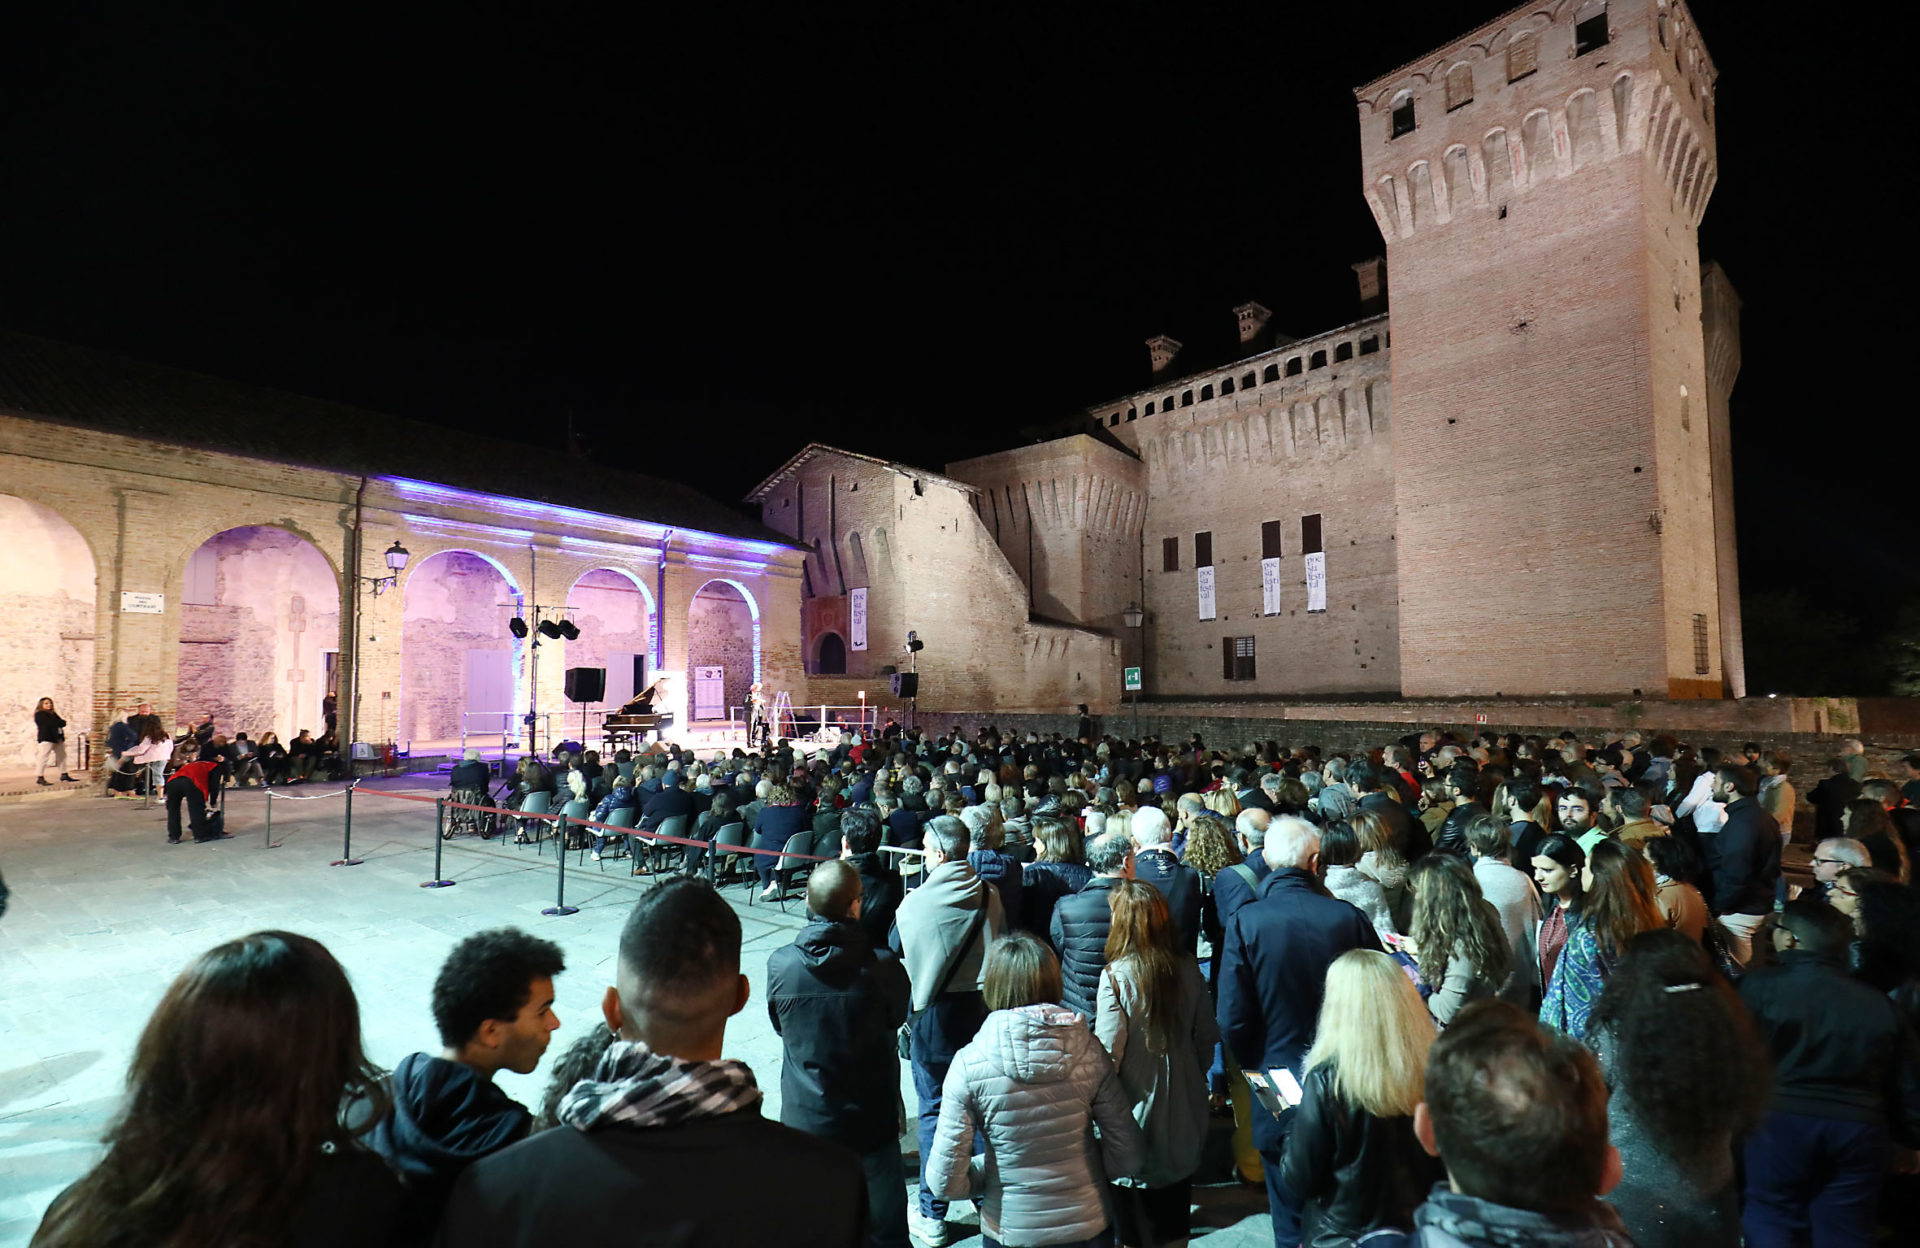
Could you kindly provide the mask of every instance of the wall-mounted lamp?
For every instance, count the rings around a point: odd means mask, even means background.
[[[384,554],[386,564],[390,570],[390,574],[383,577],[360,577],[372,585],[374,595],[378,596],[396,586],[399,572],[403,570],[408,561],[410,552],[396,539]]]

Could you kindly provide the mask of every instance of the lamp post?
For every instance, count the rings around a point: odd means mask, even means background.
[[[1140,651],[1139,633],[1144,622],[1144,613],[1137,601],[1131,600],[1123,611],[1123,621],[1130,632],[1136,634],[1136,653]],[[1133,720],[1132,737],[1135,741],[1139,739],[1138,713],[1139,683],[1143,683],[1143,678],[1130,692],[1133,711],[1132,716]],[[1143,661],[1139,666],[1144,667]]]
[[[396,587],[398,574],[405,568],[411,553],[396,539],[383,555],[390,574],[383,577],[370,577],[362,576],[358,578],[371,584],[373,594],[378,597],[387,590]]]
[[[353,746],[362,735],[362,723],[360,717],[360,687],[362,635],[366,627],[357,597],[359,585],[363,582],[371,585],[375,598],[397,585],[397,578],[408,562],[410,553],[397,538],[383,555],[390,574],[383,577],[370,577],[360,574],[360,545],[363,540],[357,521],[353,532],[355,572],[350,661],[351,701],[351,717],[348,735],[356,740],[347,742],[347,763],[350,774],[353,763]]]

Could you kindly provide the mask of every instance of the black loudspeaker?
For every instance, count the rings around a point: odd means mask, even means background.
[[[907,698],[911,699],[917,697],[917,688],[918,678],[917,673],[894,673],[889,678],[890,691],[894,696]]]
[[[565,676],[565,695],[571,701],[578,703],[598,702],[604,698],[606,683],[606,672],[604,668],[579,667],[567,669]]]

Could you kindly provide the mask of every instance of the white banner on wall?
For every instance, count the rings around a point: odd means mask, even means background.
[[[867,588],[850,589],[850,617],[851,649],[855,651],[867,651]]]
[[[1262,614],[1271,616],[1279,614],[1281,609],[1280,567],[1280,559],[1276,557],[1263,558],[1261,565],[1262,587]]]
[[[1211,566],[1203,566],[1197,570],[1198,604],[1198,619],[1203,620],[1212,620],[1216,617],[1215,598],[1215,569]]]
[[[1324,613],[1326,609],[1326,574],[1324,553],[1313,553],[1305,556],[1308,606],[1309,613]]]

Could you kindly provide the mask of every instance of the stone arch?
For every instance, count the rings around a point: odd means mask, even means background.
[[[8,538],[0,547],[0,616],[8,620],[8,660],[0,669],[0,706],[7,711],[0,755],[5,765],[31,766],[38,748],[31,713],[41,697],[52,697],[67,726],[69,769],[80,766],[74,749],[78,735],[89,730],[93,716],[95,633],[98,596],[97,565],[92,546],[80,530],[55,509],[36,500],[0,492],[0,529]]]
[[[402,633],[398,705],[389,708],[361,681],[361,737],[373,741],[391,733],[398,741],[458,743],[464,726],[477,736],[519,732],[519,716],[529,704],[529,655],[532,638],[516,638],[509,630],[509,621],[523,611],[525,598],[517,579],[498,558],[470,547],[446,546],[414,559],[402,576]]]
[[[1570,134],[1573,167],[1577,170],[1600,161],[1604,153],[1596,92],[1590,89],[1583,89],[1570,96],[1566,105],[1567,126]]]
[[[742,583],[728,578],[712,578],[703,583],[689,599],[686,639],[685,705],[688,709],[688,723],[725,718],[729,707],[744,707],[751,684],[761,682],[761,614],[756,599]],[[695,669],[720,666],[724,672],[717,714],[711,706],[701,706]]]
[[[1556,171],[1556,158],[1554,148],[1552,118],[1546,109],[1536,109],[1523,118],[1521,136],[1526,186],[1540,186],[1553,177]]]
[[[212,534],[188,553],[179,575],[178,700],[176,719],[191,724],[209,715],[222,735],[246,731],[256,740],[270,730],[286,741],[305,728],[321,735],[327,726],[323,707],[328,694],[340,695],[342,617],[341,585],[335,565],[309,537],[276,524],[230,527]]]
[[[852,530],[846,535],[848,564],[847,571],[852,579],[849,583],[849,588],[866,586],[869,582],[869,571],[862,538],[858,530]]]
[[[581,572],[566,595],[567,616],[580,631],[580,638],[562,643],[565,667],[595,667],[606,669],[605,693],[598,702],[567,704],[569,711],[611,713],[646,687],[653,671],[658,621],[656,605],[643,577],[626,568],[604,565]]]
[[[848,648],[844,638],[835,630],[822,631],[816,640],[811,668],[812,672],[819,675],[846,675]]]
[[[1515,186],[1514,169],[1507,131],[1501,127],[1488,132],[1482,139],[1482,150],[1488,202],[1503,209]]]
[[[1468,150],[1464,145],[1456,144],[1447,149],[1443,155],[1443,169],[1450,217],[1464,215],[1473,205],[1475,193]]]

